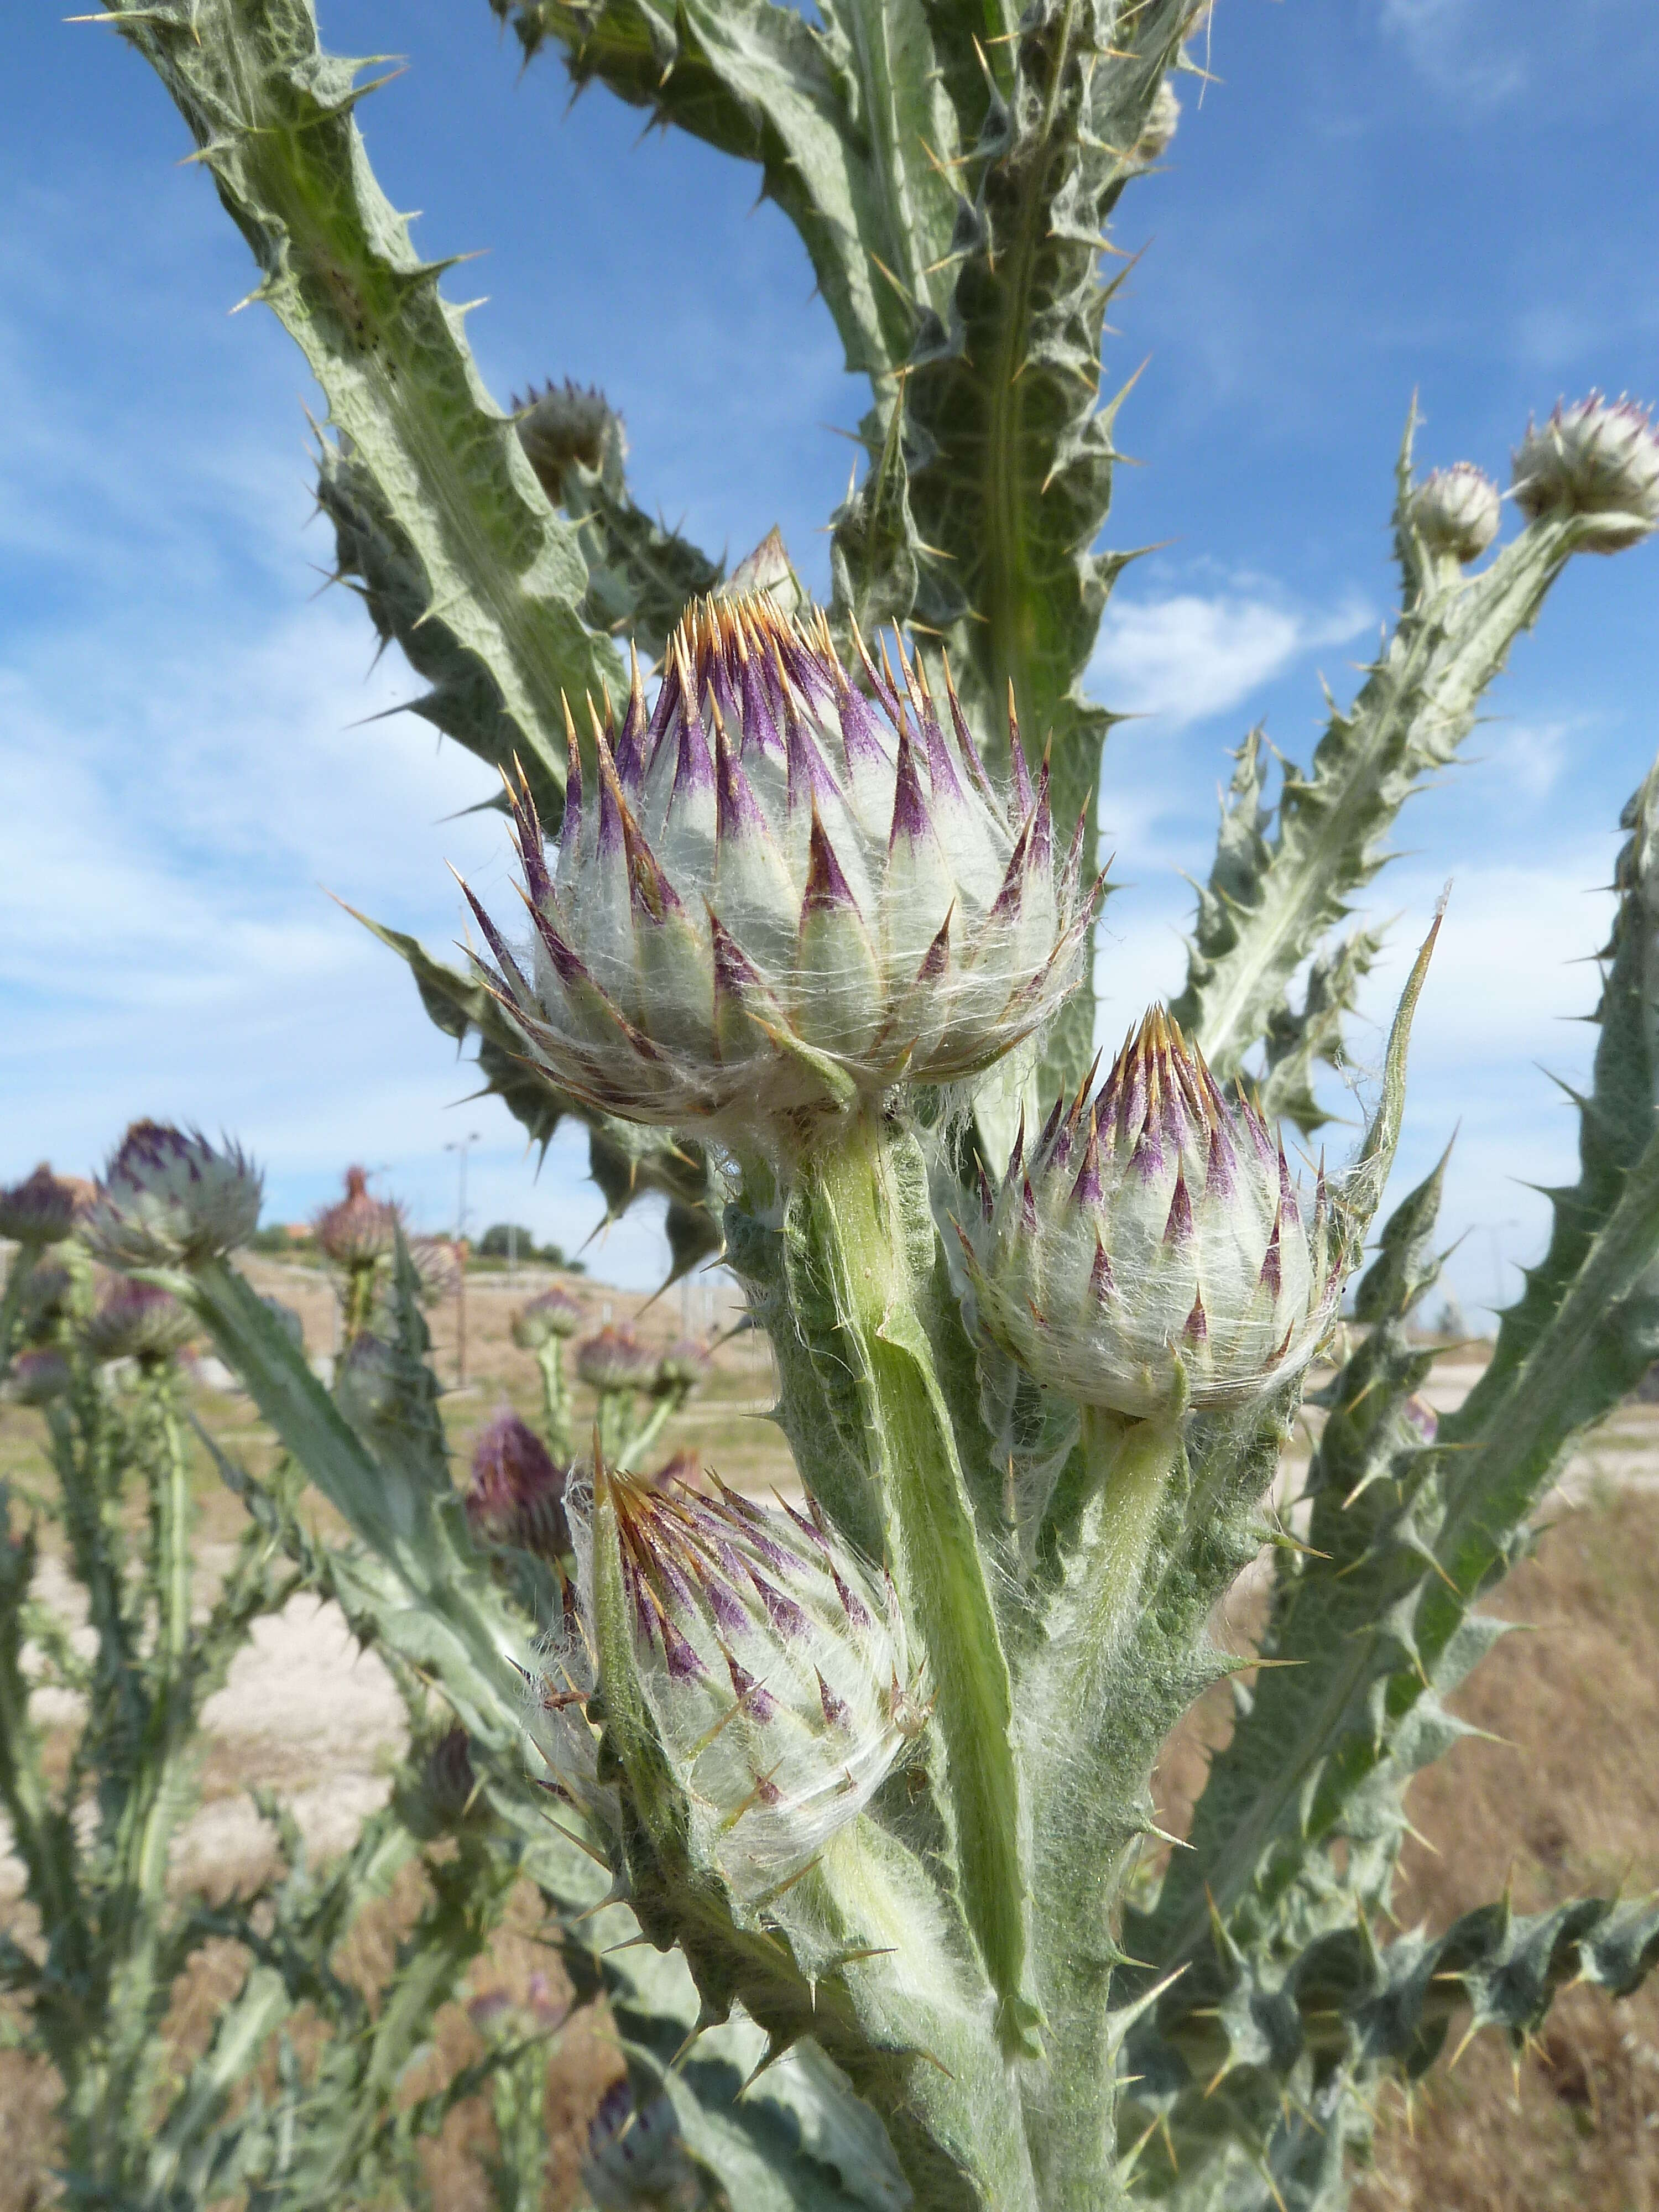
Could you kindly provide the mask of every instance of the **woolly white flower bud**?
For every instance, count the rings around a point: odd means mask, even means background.
[[[198,1265],[226,1254],[247,1240],[258,1224],[263,1178],[236,1145],[215,1149],[201,1134],[147,1121],[133,1123],[108,1164],[84,1224],[84,1237],[94,1255],[121,1268]]]
[[[1000,1193],[984,1192],[983,1224],[965,1247],[982,1327],[1037,1379],[1079,1401],[1138,1418],[1246,1401],[1304,1367],[1330,1325],[1340,1286],[1332,1212],[1322,1171],[1309,1224],[1282,1151],[1254,1106],[1228,1104],[1200,1055],[1164,1012],[1154,1008],[1130,1037],[1092,1103],[1085,1108],[1086,1082],[1069,1108],[1059,1100],[1028,1160],[1018,1143]]]
[[[345,1170],[345,1196],[316,1214],[313,1225],[314,1237],[324,1255],[338,1266],[349,1268],[373,1266],[393,1252],[401,1217],[398,1208],[392,1203],[375,1199],[368,1193],[367,1170],[355,1164]]]
[[[1496,483],[1475,465],[1461,461],[1446,469],[1433,471],[1412,493],[1407,507],[1408,520],[1431,553],[1448,553],[1462,565],[1476,560],[1495,539],[1500,522],[1501,495]]]
[[[659,1396],[683,1392],[690,1395],[707,1382],[714,1366],[711,1348],[697,1340],[684,1337],[672,1343],[659,1356],[651,1389]]]
[[[105,1362],[129,1357],[148,1363],[161,1363],[183,1346],[195,1333],[197,1325],[188,1309],[170,1292],[156,1285],[118,1279],[108,1284],[85,1328],[85,1343],[94,1358]]]
[[[659,1358],[655,1351],[640,1342],[629,1327],[606,1326],[575,1346],[576,1373],[592,1389],[600,1393],[642,1392],[652,1389],[657,1376]]]
[[[71,1234],[88,1187],[53,1175],[48,1163],[41,1162],[28,1177],[0,1191],[0,1237],[33,1249],[62,1241]]]
[[[562,1502],[568,1471],[556,1464],[543,1442],[510,1407],[504,1407],[480,1433],[473,1450],[471,1481],[463,1500],[469,1523],[482,1541],[516,1544],[551,1561],[569,1551],[569,1536]]]
[[[527,792],[514,800],[534,935],[525,968],[475,899],[471,907],[500,971],[489,977],[554,1085],[593,1106],[642,1123],[724,1125],[793,1150],[825,1121],[908,1079],[941,1083],[980,1072],[1042,1023],[1069,988],[1095,904],[1077,890],[1081,836],[1057,865],[1046,769],[1034,793],[1013,728],[1012,786],[994,791],[951,693],[947,736],[919,669],[900,655],[900,676],[865,666],[873,700],[848,683],[823,625],[803,631],[762,595],[700,603],[677,630],[649,720],[637,679],[620,739],[594,727],[599,789],[586,793],[573,727],[563,821],[552,873]]]
[[[8,1394],[15,1403],[37,1407],[47,1405],[69,1389],[72,1378],[70,1364],[62,1353],[52,1347],[21,1352],[12,1361],[6,1385]]]
[[[538,1351],[550,1340],[569,1338],[581,1327],[586,1315],[580,1299],[556,1284],[535,1297],[514,1316],[510,1327],[514,1341],[521,1350]]]
[[[615,1505],[623,1576],[633,1614],[635,1665],[658,1730],[682,1788],[708,1819],[716,1857],[736,1893],[751,1899],[805,1864],[865,1807],[927,1723],[919,1671],[892,1586],[836,1537],[809,1498],[806,1511],[767,1510],[722,1486],[713,1496],[672,1478],[647,1481],[616,1471],[600,1474]],[[570,1742],[571,1690],[592,1688],[592,1493],[573,1486],[566,1499],[578,1565],[580,1614],[576,1647],[550,1670],[562,1733],[544,1743],[562,1781],[585,1800],[592,1756]]]
[[[1659,440],[1648,410],[1625,398],[1610,403],[1595,392],[1581,401],[1559,404],[1542,426],[1532,422],[1513,458],[1515,497],[1522,512],[1534,520],[1547,514],[1573,514],[1595,520],[1578,540],[1583,550],[1608,554],[1638,543],[1659,526]]]

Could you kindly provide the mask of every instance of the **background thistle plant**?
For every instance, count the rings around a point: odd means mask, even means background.
[[[1633,1988],[1659,1951],[1659,1916],[1599,1897],[1519,1919],[1505,1902],[1423,1938],[1386,1927],[1407,1777],[1455,1733],[1443,1704],[1489,1631],[1472,1608],[1524,1543],[1528,1517],[1572,1442],[1659,1352],[1659,1207],[1645,784],[1632,811],[1582,1176],[1480,1387],[1431,1437],[1405,1316],[1431,1273],[1436,1182],[1384,1226],[1310,1480],[1314,1545],[1275,1552],[1269,1672],[1161,1883],[1136,1883],[1159,1746],[1201,1688],[1237,1669],[1209,1638],[1215,1606],[1275,1531],[1266,1502],[1334,1289],[1382,1197],[1404,1112],[1407,990],[1358,1164],[1310,1212],[1304,1267],[1279,1126],[1323,1120],[1315,1080],[1380,940],[1338,937],[1402,804],[1454,757],[1513,640],[1576,552],[1625,550],[1658,524],[1645,415],[1590,398],[1528,432],[1516,460],[1522,529],[1480,568],[1489,489],[1463,470],[1419,484],[1406,431],[1394,499],[1399,615],[1307,769],[1288,767],[1274,805],[1259,739],[1240,750],[1187,978],[1112,1103],[1124,1104],[1120,1186],[1095,1237],[1057,1209],[1062,1126],[1010,1174],[1018,1132],[1088,1096],[1096,779],[1109,715],[1082,686],[1107,592],[1127,558],[1099,549],[1115,457],[1099,345],[1109,291],[1097,266],[1117,198],[1169,145],[1185,0],[1037,0],[1018,17],[836,0],[820,24],[751,0],[504,10],[649,114],[754,161],[799,230],[852,367],[871,382],[865,469],[832,521],[832,599],[809,608],[785,558],[720,565],[641,524],[618,424],[592,392],[498,408],[363,151],[355,69],[325,54],[303,0],[109,1],[109,18],[156,67],[331,413],[319,495],[379,630],[430,686],[421,711],[508,775],[534,936],[527,959],[475,905],[489,967],[463,971],[382,929],[441,1025],[544,1146],[561,1117],[586,1120],[596,1176],[617,1206],[665,1193],[677,1270],[719,1249],[771,1339],[803,1505],[781,1518],[631,1470],[649,1372],[612,1360],[591,1476],[571,1497],[578,1577],[556,1623],[475,1544],[445,1462],[417,1283],[402,1244],[331,1399],[228,1258],[250,1178],[239,1155],[149,1126],[114,1169],[89,1233],[177,1297],[342,1517],[354,1547],[325,1564],[360,1634],[376,1637],[465,1730],[500,1848],[470,1847],[446,1894],[459,1919],[533,1868],[570,1960],[616,2012],[641,2121],[675,2142],[696,2172],[762,2206],[838,2201],[1014,2211],[1159,2199],[1197,2211],[1343,2202],[1370,2098],[1432,2057],[1454,2016],[1530,2033],[1567,1975]],[[1051,1361],[1044,1230],[1112,1260],[1121,1316],[1091,1314],[1081,1352]],[[228,1467],[257,1523],[292,1559],[313,1559],[283,1502]],[[973,1262],[955,1241],[983,1177],[1006,1188]],[[1135,1073],[1184,1103],[1151,1151]],[[1211,1178],[1211,1136],[1235,1137],[1243,1199]],[[1261,1297],[1224,1344],[1249,1389],[1213,1389],[1223,1323]]]

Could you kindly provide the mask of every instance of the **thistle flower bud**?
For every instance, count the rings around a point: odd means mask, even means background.
[[[0,1237],[30,1249],[61,1242],[71,1233],[84,1200],[85,1187],[53,1175],[48,1163],[41,1162],[28,1177],[0,1191]]]
[[[665,2090],[641,2104],[625,2077],[614,2082],[601,2099],[590,2122],[587,2154],[580,2168],[584,2187],[602,2212],[640,2212],[642,2207],[660,2208],[662,2212],[696,2212],[708,2202],[708,2192],[684,2145],[672,2098]]]
[[[1000,1192],[986,1192],[981,1229],[965,1246],[982,1326],[1036,1378],[1079,1401],[1137,1418],[1243,1401],[1293,1376],[1310,1359],[1333,1319],[1340,1286],[1331,1205],[1322,1171],[1309,1222],[1279,1143],[1254,1105],[1227,1103],[1200,1056],[1163,1011],[1154,1008],[1131,1036],[1091,1106],[1084,1084],[1069,1109],[1060,1100],[1027,1160],[1018,1142]]]
[[[1580,533],[1583,550],[1608,554],[1634,544],[1659,526],[1659,436],[1648,410],[1625,398],[1610,403],[1594,391],[1585,399],[1559,403],[1541,427],[1529,421],[1527,434],[1513,455],[1515,497],[1528,518],[1569,514],[1594,519],[1594,526]]]
[[[64,1394],[70,1386],[71,1370],[69,1363],[59,1352],[47,1348],[23,1352],[13,1359],[7,1380],[8,1393],[17,1404],[37,1407],[45,1406]]]
[[[1496,483],[1474,463],[1462,462],[1431,472],[1411,494],[1407,508],[1407,520],[1431,553],[1447,554],[1464,566],[1482,555],[1498,535],[1502,497]]]
[[[420,1296],[424,1304],[436,1304],[456,1295],[461,1285],[464,1267],[461,1248],[448,1239],[430,1237],[410,1239],[406,1248],[417,1279]]]
[[[394,1249],[402,1215],[395,1204],[374,1199],[368,1191],[366,1170],[355,1164],[345,1170],[345,1196],[313,1216],[313,1234],[319,1248],[333,1264],[348,1269],[369,1267],[390,1256]]]
[[[568,2016],[569,2004],[554,1997],[551,1984],[544,1972],[531,1973],[522,1998],[501,1984],[484,1989],[469,2001],[466,2009],[473,2027],[484,2037],[517,2041],[550,2033]]]
[[[554,1461],[540,1439],[510,1408],[503,1408],[478,1436],[473,1451],[471,1481],[464,1501],[467,1517],[476,1536],[485,1543],[514,1544],[552,1561],[570,1551],[570,1536],[563,1506],[567,1474]]]
[[[23,1284],[19,1319],[20,1334],[24,1341],[39,1345],[54,1334],[70,1313],[75,1281],[69,1269],[58,1264],[35,1264]]]
[[[712,1816],[714,1855],[736,1893],[753,1898],[811,1860],[835,1832],[859,1814],[927,1723],[919,1673],[892,1585],[836,1537],[810,1498],[805,1511],[765,1509],[722,1486],[711,1496],[672,1479],[651,1482],[600,1470],[615,1506],[623,1577],[633,1615],[635,1664],[659,1735],[682,1788]],[[576,1554],[581,1620],[593,1620],[592,1495],[582,1489],[567,1499]]]
[[[119,1278],[109,1282],[85,1328],[85,1340],[89,1352],[99,1362],[131,1357],[144,1364],[160,1364],[182,1347],[195,1332],[196,1324],[189,1310],[170,1292],[155,1285]]]
[[[299,1311],[272,1294],[262,1294],[260,1302],[278,1322],[295,1349],[304,1352],[304,1326],[302,1317]]]
[[[398,1419],[401,1395],[398,1358],[393,1346],[364,1328],[349,1340],[335,1371],[334,1395],[340,1410],[354,1430],[370,1437]]]
[[[422,1772],[422,1790],[428,1808],[439,1827],[458,1826],[474,1805],[477,1794],[477,1778],[471,1759],[467,1730],[458,1724],[451,1729],[431,1747]]]
[[[566,476],[573,466],[592,471],[602,471],[609,459],[619,468],[628,450],[621,421],[597,387],[582,388],[567,379],[562,386],[550,382],[539,394],[532,385],[523,401],[514,399],[513,411],[519,440],[549,498],[556,505],[564,501]]]
[[[823,624],[806,631],[758,595],[700,602],[676,631],[653,713],[638,682],[619,738],[593,725],[599,788],[586,792],[573,724],[562,835],[550,872],[528,792],[514,798],[533,937],[521,963],[475,899],[471,907],[499,972],[484,971],[551,1083],[586,1103],[642,1123],[721,1125],[789,1152],[835,1116],[907,1079],[945,1083],[980,1072],[1042,1024],[1069,989],[1096,902],[1078,890],[1081,836],[1057,865],[1046,769],[1034,793],[1013,726],[1012,785],[993,788],[952,693],[942,723],[920,669],[900,652],[898,675],[865,665],[873,698],[851,685]]]
[[[85,1220],[84,1238],[94,1256],[121,1268],[198,1265],[228,1253],[252,1236],[258,1223],[263,1178],[237,1146],[228,1143],[216,1150],[199,1133],[143,1120],[131,1125],[108,1164]]]
[[[514,1341],[521,1350],[538,1351],[550,1340],[570,1338],[581,1326],[586,1316],[581,1302],[568,1291],[555,1284],[514,1315],[510,1328]]]
[[[678,1339],[659,1356],[651,1388],[656,1395],[690,1395],[707,1381],[714,1363],[709,1347],[695,1339]]]
[[[575,1346],[575,1364],[578,1375],[591,1389],[602,1393],[650,1390],[658,1373],[658,1355],[653,1350],[640,1343],[630,1328],[607,1326]]]

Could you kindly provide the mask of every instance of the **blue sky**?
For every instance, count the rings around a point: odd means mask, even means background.
[[[304,364],[263,309],[230,317],[250,266],[157,83],[106,31],[64,26],[61,5],[21,0],[9,28],[0,189],[0,1173],[50,1157],[85,1171],[137,1111],[234,1128],[267,1164],[273,1211],[299,1216],[359,1157],[434,1226],[453,1213],[452,1139],[475,1131],[473,1224],[511,1214],[572,1244],[598,1211],[574,1133],[536,1178],[507,1117],[481,1102],[390,960],[328,900],[329,890],[442,946],[460,927],[446,859],[489,890],[508,872],[497,818],[445,819],[483,793],[483,772],[410,717],[366,722],[415,688],[343,592],[317,591],[330,546],[309,513]],[[1647,0],[1221,1],[1202,106],[1190,81],[1169,165],[1125,198],[1116,237],[1144,255],[1114,307],[1109,370],[1146,368],[1119,421],[1127,451],[1107,542],[1165,546],[1130,571],[1109,608],[1092,683],[1105,703],[1139,714],[1108,746],[1101,811],[1125,889],[1109,908],[1100,971],[1105,1033],[1180,981],[1187,872],[1206,867],[1226,750],[1253,720],[1304,761],[1318,732],[1321,673],[1344,696],[1391,602],[1387,526],[1393,456],[1412,390],[1421,392],[1424,464],[1471,458],[1501,476],[1528,413],[1592,385],[1659,397],[1659,198],[1652,190],[1659,17]],[[778,522],[810,580],[828,582],[822,522],[846,483],[848,428],[862,408],[793,234],[739,166],[659,134],[595,91],[574,106],[550,58],[524,76],[481,0],[323,0],[324,36],[337,49],[406,55],[409,71],[360,111],[376,169],[431,254],[489,247],[451,286],[489,295],[470,334],[499,398],[550,374],[599,380],[627,417],[636,494],[734,558]],[[1543,1203],[1526,1185],[1571,1177],[1574,1117],[1543,1069],[1583,1076],[1593,1005],[1619,807],[1659,745],[1659,547],[1575,564],[1497,688],[1462,764],[1407,811],[1395,862],[1365,900],[1405,952],[1449,877],[1453,904],[1419,1023],[1402,1175],[1419,1174],[1461,1123],[1445,1211],[1455,1286],[1473,1310],[1541,1241]],[[648,1212],[613,1231],[596,1264],[619,1281],[651,1281],[661,1249]],[[1374,1054],[1401,960],[1377,974],[1359,1047]]]

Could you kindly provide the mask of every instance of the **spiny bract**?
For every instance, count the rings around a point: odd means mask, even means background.
[[[1471,462],[1459,462],[1445,469],[1435,469],[1412,493],[1407,510],[1409,521],[1431,552],[1449,554],[1461,566],[1476,560],[1497,536],[1501,517],[1501,495],[1498,486],[1486,472]]]
[[[110,1161],[85,1221],[83,1236],[94,1255],[117,1267],[194,1266],[228,1253],[246,1241],[258,1225],[263,1181],[257,1169],[234,1143],[216,1150],[201,1133],[143,1120],[132,1124]]]
[[[1570,514],[1583,518],[1579,544],[1586,550],[1609,554],[1636,544],[1659,526],[1659,440],[1648,410],[1625,397],[1611,403],[1595,392],[1581,401],[1559,404],[1543,424],[1531,423],[1514,457],[1514,497],[1528,517]]]
[[[832,1116],[906,1079],[943,1083],[981,1071],[1045,1020],[1071,984],[1095,903],[1078,890],[1080,836],[1057,866],[1045,768],[1034,792],[1013,728],[1011,784],[994,790],[951,692],[947,735],[919,665],[900,653],[898,674],[864,660],[870,697],[848,680],[823,624],[803,630],[758,595],[698,603],[672,637],[654,709],[647,717],[638,676],[619,739],[593,726],[599,792],[586,792],[573,728],[563,824],[550,876],[528,792],[514,798],[533,933],[527,973],[475,899],[471,906],[500,970],[488,980],[523,1027],[550,1081],[591,1105],[638,1121],[722,1124],[787,1152]]]
[[[766,1509],[722,1486],[712,1495],[671,1477],[649,1481],[602,1468],[597,1479],[613,1504],[639,1679],[679,1784],[708,1824],[711,1849],[736,1893],[751,1898],[801,1867],[861,1810],[927,1723],[919,1669],[891,1583],[837,1539],[809,1498],[805,1510]],[[574,1706],[593,1686],[593,1495],[574,1487],[566,1498],[578,1564],[579,1617],[571,1645],[550,1665],[545,1748],[561,1781],[591,1804],[591,1753],[575,1738]]]
[[[1331,1322],[1340,1285],[1333,1212],[1322,1171],[1309,1224],[1281,1147],[1255,1105],[1229,1103],[1200,1056],[1163,1010],[1152,1009],[1129,1038],[1091,1105],[1086,1079],[1070,1106],[1059,1099],[1027,1161],[1018,1142],[999,1193],[984,1187],[981,1224],[963,1241],[982,1327],[1039,1380],[1079,1401],[1140,1418],[1243,1401],[1292,1376],[1310,1358]]]

